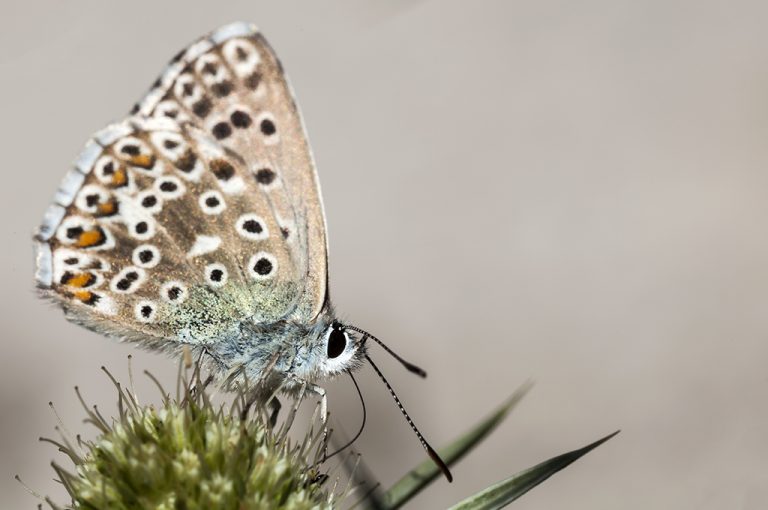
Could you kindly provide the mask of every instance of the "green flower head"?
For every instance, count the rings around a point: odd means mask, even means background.
[[[77,449],[66,436],[63,444],[56,443],[74,462],[74,471],[53,465],[71,498],[71,503],[63,508],[123,510],[145,508],[174,510],[221,509],[247,510],[276,509],[295,510],[332,508],[335,494],[325,491],[318,468],[320,434],[309,433],[302,441],[294,442],[287,437],[287,423],[277,431],[262,404],[248,402],[246,389],[238,390],[233,406],[216,406],[211,403],[204,383],[195,375],[195,385],[183,384],[183,394],[171,399],[165,392],[162,406],[140,406],[133,394],[114,381],[118,391],[119,416],[108,423],[97,410],[86,407],[89,421],[99,428],[99,436],[92,442],[77,440]],[[47,499],[52,509],[62,508]]]

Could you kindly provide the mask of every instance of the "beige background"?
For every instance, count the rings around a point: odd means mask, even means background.
[[[227,2],[225,6],[186,2],[51,2],[3,2],[0,8],[2,184],[2,354],[0,361],[0,492],[4,508],[33,508],[36,503],[11,477],[17,472],[35,489],[61,497],[48,464],[57,454],[36,437],[53,434],[55,419],[45,404],[53,399],[70,428],[83,430],[72,386],[79,383],[89,399],[109,407],[112,392],[98,366],[105,364],[124,377],[126,355],[134,351],[67,323],[60,312],[37,300],[33,292],[30,235],[65,171],[91,133],[125,113],[176,51],[204,32],[237,18],[259,23],[285,63],[302,106],[320,170],[330,230],[333,296],[343,316],[379,335],[403,355],[429,369],[430,377],[422,383],[378,352],[376,357],[426,436],[437,445],[466,429],[528,377],[538,384],[507,423],[454,470],[455,484],[438,483],[414,502],[413,508],[441,508],[514,472],[621,427],[624,433],[517,502],[518,509],[766,508],[768,504],[768,270],[768,35],[766,2],[646,1],[449,1]],[[365,368],[360,375],[371,420],[359,445],[370,467],[386,486],[424,455],[381,384]],[[331,411],[349,432],[359,424],[359,406],[346,380],[330,386]],[[137,365],[173,380],[174,361],[138,352]]]

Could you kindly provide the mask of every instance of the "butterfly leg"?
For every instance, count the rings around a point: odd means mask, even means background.
[[[307,390],[319,397],[320,401],[320,413],[323,430],[323,461],[327,456],[328,442],[329,432],[327,426],[328,413],[327,412],[327,393],[325,389],[319,386],[307,382]]]
[[[319,386],[312,384],[307,385],[307,390],[319,397],[320,401],[320,409],[321,419],[324,429],[327,424],[328,413],[327,415],[327,394],[325,389]]]
[[[295,383],[300,385],[301,389],[300,393],[302,398],[305,390],[319,397],[320,401],[320,417],[323,429],[323,460],[327,455],[327,451],[329,432],[327,427],[328,415],[327,393],[325,389],[319,386],[294,376],[289,376]],[[294,410],[292,412],[295,414],[301,399],[299,398],[296,402]]]

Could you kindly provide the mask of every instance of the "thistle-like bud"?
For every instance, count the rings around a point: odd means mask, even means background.
[[[74,462],[74,470],[53,464],[56,473],[71,497],[71,503],[62,507],[45,498],[52,509],[73,508],[126,509],[132,508],[175,509],[282,509],[291,510],[331,508],[335,498],[333,491],[327,492],[320,480],[325,481],[316,468],[320,456],[320,435],[310,431],[302,441],[292,442],[287,436],[287,423],[276,430],[264,404],[248,401],[249,393],[246,388],[238,389],[233,405],[212,405],[205,385],[195,369],[191,383],[182,381],[180,394],[172,399],[165,391],[162,406],[140,406],[133,392],[124,388],[110,375],[117,389],[119,416],[109,421],[104,419],[97,409],[86,406],[87,420],[99,429],[99,436],[92,442],[69,438],[62,433],[62,442],[52,441]]]

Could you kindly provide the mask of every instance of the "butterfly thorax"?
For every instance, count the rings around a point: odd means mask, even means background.
[[[265,325],[249,320],[243,320],[219,341],[201,348],[203,357],[208,361],[215,373],[225,380],[242,381],[245,376],[250,383],[257,381],[268,392],[279,387],[289,391],[305,383],[311,383],[348,369],[356,368],[358,358],[362,353],[362,349],[355,348],[352,356],[343,363],[330,363],[327,354],[327,338],[335,319],[330,312],[324,311],[313,321],[286,319]]]

